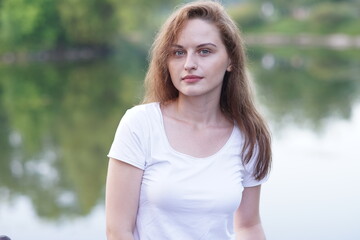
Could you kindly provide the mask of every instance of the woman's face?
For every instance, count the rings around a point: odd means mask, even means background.
[[[172,82],[179,92],[179,97],[185,96],[194,97],[205,97],[209,100],[219,98],[221,93],[221,89],[225,72],[231,70],[230,63],[230,59],[227,53],[226,48],[221,39],[220,33],[215,25],[200,19],[193,19],[187,21],[179,34],[177,39],[172,45],[170,50],[171,52],[167,64]]]

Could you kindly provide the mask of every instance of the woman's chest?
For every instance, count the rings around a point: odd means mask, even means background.
[[[223,158],[195,159],[185,159],[175,155],[170,159],[157,159],[152,161],[152,164],[147,167],[144,172],[140,201],[144,203],[154,205],[158,208],[171,211],[180,211],[217,212],[230,213],[235,211],[240,204],[243,188],[242,183],[243,175],[243,169],[238,156],[223,156]]]
[[[174,124],[172,125],[168,123],[168,127],[166,123],[164,133],[166,140],[173,150],[182,153],[196,157],[202,158],[210,156],[220,151],[224,147],[229,140],[235,128],[231,125],[224,127],[211,127],[200,129],[183,126]]]

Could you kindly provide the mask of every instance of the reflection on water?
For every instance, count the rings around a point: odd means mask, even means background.
[[[67,239],[71,238],[74,231],[87,232],[88,239],[97,234],[103,236],[104,217],[103,212],[104,187],[107,161],[106,156],[117,124],[125,109],[138,102],[142,92],[141,86],[146,66],[146,53],[129,47],[125,48],[132,53],[120,52],[116,57],[100,61],[62,64],[27,64],[12,66],[0,66],[0,207],[0,234],[9,234],[15,239],[20,239],[17,226],[28,225],[22,233],[26,233],[27,239],[47,238],[57,232],[69,233]],[[324,166],[331,164],[325,176],[337,170],[335,163],[341,164],[342,146],[337,142],[330,147],[339,149],[338,158],[330,158],[327,147],[318,152],[316,146],[309,145],[306,153],[300,152],[302,142],[317,138],[319,129],[328,134],[335,130],[334,123],[343,122],[347,127],[347,134],[354,136],[355,132],[349,131],[350,127],[359,129],[359,123],[351,123],[352,115],[360,95],[360,54],[354,51],[332,51],[320,49],[258,49],[248,49],[251,60],[250,69],[255,80],[257,93],[260,104],[270,121],[274,134],[275,169],[267,191],[265,186],[264,203],[266,208],[264,221],[275,222],[282,228],[264,223],[265,226],[271,226],[269,240],[293,239],[277,233],[276,228],[280,233],[289,221],[293,221],[293,232],[299,231],[296,227],[297,217],[286,215],[278,204],[286,200],[289,192],[294,196],[293,187],[300,188],[307,185],[302,183],[322,177]],[[310,164],[310,174],[304,172],[305,179],[291,178],[298,186],[284,186],[280,184],[293,173],[297,173],[296,167],[307,169]],[[284,147],[288,150],[288,140],[298,156],[294,159],[291,152],[282,151]],[[31,228],[42,228],[43,236],[31,234]],[[336,172],[331,177],[333,185],[338,176],[349,172]],[[320,190],[327,192],[325,181],[319,185]],[[358,155],[355,150],[350,148],[347,153],[351,156]],[[333,142],[337,139],[338,135],[329,135]],[[328,215],[329,209],[325,208],[321,215]],[[308,193],[315,198],[316,189]],[[302,203],[295,199],[291,198],[292,203]],[[281,215],[289,217],[293,219],[281,219]],[[61,240],[66,235],[57,234]],[[360,236],[358,231],[351,236]],[[305,203],[318,203],[318,201],[309,201]],[[28,219],[26,225],[21,219]],[[306,239],[320,239],[307,236]],[[301,193],[306,193],[306,189],[302,189]],[[338,196],[329,194],[329,198]],[[19,207],[27,210],[18,211]],[[301,155],[306,159],[298,159]],[[343,185],[337,184],[337,189]],[[300,213],[294,209],[294,214]]]
[[[127,71],[128,62],[120,56],[119,59],[73,64],[41,64],[14,66],[2,66],[0,70],[1,114],[1,158],[0,191],[5,191],[7,198],[0,201],[10,202],[18,196],[27,196],[31,201],[33,207],[40,218],[56,220],[61,217],[73,217],[86,215],[101,201],[106,170],[106,163],[104,157],[114,131],[114,127],[125,110],[134,103],[141,94],[140,81],[142,74]],[[144,61],[139,58],[131,62],[140,69]]]
[[[360,141],[360,102],[354,106],[352,117],[348,120],[331,119],[324,124],[322,134],[315,134],[311,129],[301,128],[291,124],[283,126],[280,133],[274,133],[274,155],[275,163],[270,181],[263,186],[262,208],[264,225],[270,240],[285,240],[289,239],[296,240],[308,239],[313,240],[323,239],[330,240],[344,239],[349,240],[360,239],[360,230],[358,222],[360,211],[358,204],[360,200],[360,181],[358,180],[360,165],[359,145]]]
[[[278,123],[280,128],[284,124],[291,122],[315,128],[321,128],[324,122],[331,117],[349,119],[351,115],[353,104],[359,97],[360,75],[360,64],[359,53],[350,50],[346,51],[341,51],[321,49],[295,49],[279,48],[277,49],[255,49],[249,53],[253,55],[254,63],[253,68],[258,88],[258,94],[261,100],[261,103],[265,104],[268,111],[272,119]],[[262,64],[255,64],[258,62]]]

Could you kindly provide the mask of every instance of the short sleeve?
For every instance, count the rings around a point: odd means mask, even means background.
[[[260,180],[256,180],[254,176],[255,170],[255,161],[258,154],[258,148],[256,147],[253,155],[250,161],[244,167],[243,186],[246,187],[252,187],[260,185],[264,183],[268,180],[269,176],[269,174],[262,179]]]
[[[136,107],[131,109],[127,110],[120,122],[117,128],[114,139],[109,152],[107,156],[127,163],[144,170],[146,165],[146,139],[147,141],[146,132],[145,119],[141,115],[141,114]]]

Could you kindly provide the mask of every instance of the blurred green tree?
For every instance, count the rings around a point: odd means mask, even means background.
[[[20,51],[43,50],[52,49],[62,47],[70,47],[89,46],[93,47],[112,46],[116,45],[122,38],[131,39],[135,41],[143,39],[153,33],[165,13],[168,13],[167,9],[174,6],[181,1],[173,0],[169,1],[161,0],[150,1],[144,0],[129,1],[119,0],[90,0],[86,1],[76,0],[1,0],[0,5],[0,52],[11,51],[22,52]]]
[[[44,49],[45,48],[51,48],[61,43],[65,38],[65,34],[63,26],[60,24],[58,12],[53,0],[34,0],[30,1],[24,0],[2,0],[0,7],[0,51],[4,51],[9,49],[24,50],[30,48]]]
[[[106,45],[113,36],[116,29],[116,25],[114,15],[115,10],[111,0],[89,0],[85,1],[77,0],[62,0],[60,1],[56,1],[56,7],[60,19],[60,23],[63,27],[68,41],[73,44],[80,45]]]

